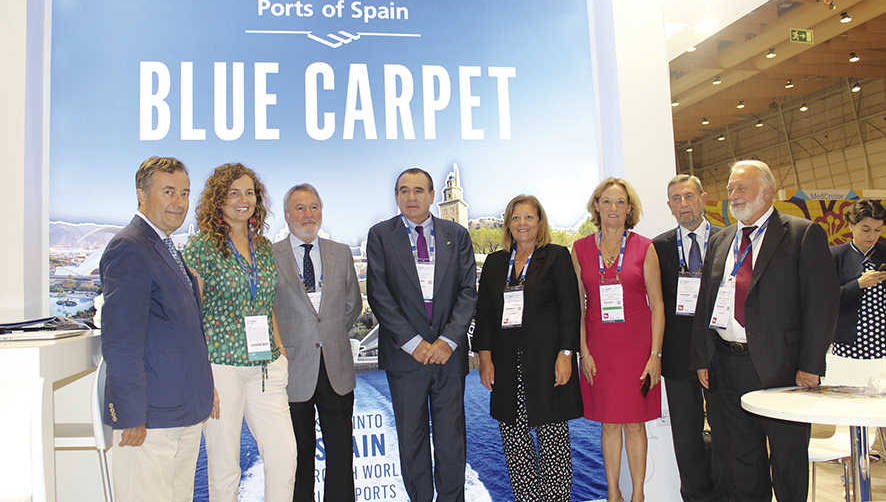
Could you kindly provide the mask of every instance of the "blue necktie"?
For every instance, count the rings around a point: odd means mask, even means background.
[[[700,247],[696,238],[696,234],[692,232],[688,234],[692,242],[689,255],[689,272],[693,274],[698,274],[702,266],[702,260],[700,251]]]
[[[303,271],[303,280],[306,292],[314,292],[316,288],[315,281],[315,272],[312,260],[310,254],[313,244],[303,244],[300,246],[304,248]]]
[[[163,242],[172,256],[174,260],[177,264],[182,277],[187,285],[191,287],[191,283],[187,273],[180,254],[173,244],[172,238],[168,237],[164,239],[163,238]]]

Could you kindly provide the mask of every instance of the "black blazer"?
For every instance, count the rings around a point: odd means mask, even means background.
[[[835,262],[836,270],[840,284],[840,308],[836,334],[836,342],[851,345],[855,343],[857,335],[856,329],[859,309],[863,291],[858,285],[857,280],[863,273],[862,255],[852,248],[849,243],[831,247],[830,250]],[[870,260],[878,266],[886,261],[886,240],[880,239],[874,246],[874,250],[870,256]]]
[[[746,331],[750,356],[763,388],[794,385],[797,370],[820,375],[824,375],[826,347],[833,341],[839,306],[839,285],[827,244],[827,237],[822,227],[809,221],[774,211],[764,236],[761,249],[755,262],[746,300]],[[691,363],[693,369],[710,368],[717,332],[708,328],[719,285],[724,275],[724,267],[738,225],[732,225],[711,238],[704,266],[700,294],[694,318]]]
[[[580,312],[577,281],[568,250],[562,246],[550,244],[535,250],[531,258],[524,283],[524,315],[521,335],[513,335],[513,329],[501,329],[504,289],[510,252],[502,250],[488,255],[481,273],[477,306],[474,351],[490,350],[495,368],[495,384],[491,396],[490,408],[493,418],[504,421],[512,421],[516,418],[515,399],[515,356],[519,343],[515,338],[519,336],[525,349],[523,361],[528,417],[531,426],[567,420],[581,416],[583,408],[579,386],[576,359],[572,358],[572,375],[567,384],[554,388],[554,368],[558,353],[562,349],[579,350]]]
[[[679,255],[677,251],[677,228],[661,233],[652,240],[659,259],[663,299],[666,321],[662,350],[662,374],[667,378],[696,378],[695,371],[690,368],[689,357],[693,316],[680,316],[676,314],[676,292],[680,268]],[[711,238],[723,228],[711,225]]]

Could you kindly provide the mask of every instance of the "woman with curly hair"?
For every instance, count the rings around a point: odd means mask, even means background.
[[[276,502],[291,501],[293,494],[296,459],[296,445],[290,418],[286,390],[288,366],[273,311],[277,273],[269,240],[265,236],[267,209],[266,189],[252,170],[238,163],[220,165],[208,178],[197,207],[197,218],[200,232],[189,241],[184,252],[185,261],[197,277],[201,288],[204,331],[207,337],[218,406],[205,428],[210,500],[214,502],[236,502],[241,474],[240,465],[240,442],[244,416],[264,461],[265,501]]]

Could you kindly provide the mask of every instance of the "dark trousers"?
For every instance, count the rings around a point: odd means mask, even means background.
[[[465,468],[466,463],[464,397],[465,377],[462,363],[455,358],[461,358],[462,354],[454,353],[445,366],[430,364],[411,371],[386,371],[391,394],[397,430],[401,470],[406,491],[411,502],[432,502],[435,484],[437,489],[437,502],[464,502]],[[430,439],[433,435],[434,450],[433,469],[431,460]],[[432,424],[432,432],[429,427],[429,410]]]
[[[352,423],[354,400],[354,393],[350,392],[344,395],[338,395],[330,385],[322,355],[315,393],[307,402],[289,402],[291,419],[297,443],[297,460],[295,488],[293,502],[314,502],[314,492],[316,439],[315,420],[315,406],[319,420],[326,459],[326,468],[323,500],[329,502],[353,502],[355,498],[353,470]]]
[[[763,388],[748,352],[735,353],[718,344],[718,361],[712,370],[711,378],[716,380],[719,397],[717,403],[722,404],[724,428],[728,433],[734,500],[738,502],[770,502],[773,488],[778,502],[806,502],[808,492],[808,448],[811,425],[762,417],[743,410],[740,403],[741,394]],[[767,438],[770,451],[767,455]]]
[[[729,490],[726,475],[727,458],[723,425],[721,414],[721,407],[713,402],[717,397],[715,392],[706,391],[700,384],[695,373],[688,373],[682,378],[665,378],[665,385],[675,454],[681,482],[680,488],[682,499],[686,502],[708,502],[722,500]],[[707,404],[708,421],[711,428],[711,454],[709,457],[704,440],[704,426],[705,400]]]

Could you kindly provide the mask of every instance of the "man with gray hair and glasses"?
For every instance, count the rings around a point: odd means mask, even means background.
[[[289,358],[289,380],[287,389],[290,403],[290,413],[297,444],[297,457],[294,502],[312,502],[315,498],[315,407],[318,415],[326,457],[325,477],[316,477],[324,481],[323,500],[330,502],[346,502],[355,500],[353,473],[352,431],[355,379],[353,360],[348,332],[362,310],[362,300],[352,255],[348,246],[318,236],[323,217],[323,206],[318,191],[311,185],[306,183],[293,186],[284,197],[284,210],[290,233],[289,237],[273,245],[273,251],[279,274],[274,309],[282,340]]]
[[[711,238],[707,258],[704,263],[699,298],[693,325],[693,350],[691,362],[703,387],[716,390],[718,397],[712,404],[721,408],[730,459],[734,499],[738,501],[770,502],[773,488],[779,502],[799,502],[808,499],[808,447],[811,425],[767,418],[743,411],[740,400],[743,394],[760,389],[789,386],[817,387],[824,372],[826,348],[833,341],[839,306],[839,283],[829,251],[826,232],[815,223],[778,212],[773,206],[776,190],[775,179],[767,164],[756,160],[743,160],[733,164],[727,187],[730,210],[738,221]]]

